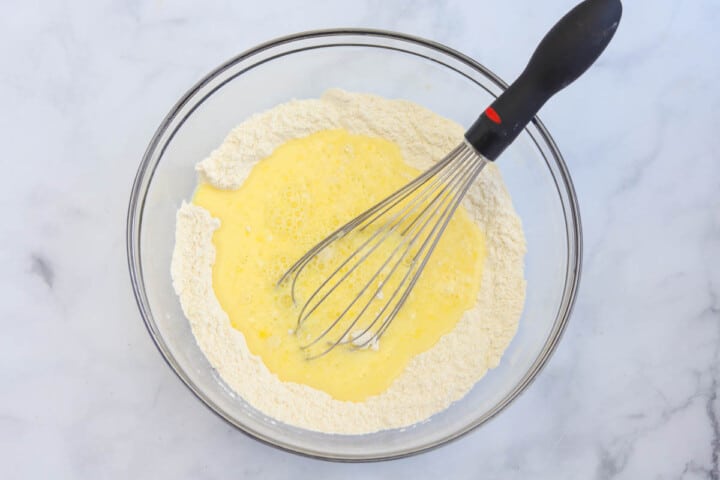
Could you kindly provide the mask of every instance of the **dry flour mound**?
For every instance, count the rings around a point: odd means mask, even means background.
[[[220,223],[203,208],[184,202],[177,214],[176,242],[172,260],[173,284],[200,348],[228,386],[258,410],[278,420],[298,427],[330,433],[359,434],[407,426],[426,419],[463,397],[488,370],[496,366],[515,333],[524,302],[526,285],[523,274],[523,259],[526,248],[520,220],[516,214],[497,168],[489,164],[464,199],[464,207],[486,235],[488,252],[483,274],[482,287],[475,307],[464,314],[454,330],[441,338],[433,348],[413,358],[406,369],[384,393],[359,403],[336,400],[326,393],[301,384],[282,382],[266,368],[260,358],[250,353],[242,333],[234,329],[215,296],[212,285],[212,268],[216,257],[211,235]],[[386,99],[372,95],[330,90],[319,99],[292,101],[251,117],[233,130],[222,145],[196,166],[202,180],[222,189],[236,189],[242,184],[255,163],[271,154],[273,150],[287,141],[326,129],[344,128],[351,133],[381,137],[396,142],[408,163],[424,171],[463,140],[463,127],[420,106],[407,101]]]

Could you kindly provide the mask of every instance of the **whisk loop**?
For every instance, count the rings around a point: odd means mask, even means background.
[[[374,255],[389,252],[385,258],[376,261],[380,267],[367,273],[361,280],[359,293],[346,296],[350,300],[346,307],[334,317],[327,318],[328,326],[300,347],[306,350],[315,348],[308,358],[316,358],[324,355],[341,344],[352,344],[353,348],[362,349],[377,343],[405,303],[446,227],[469,187],[487,162],[464,142],[434,166],[400,189],[338,229],[306,253],[282,276],[278,285],[290,280],[290,294],[294,304],[298,303],[297,282],[303,271],[312,261],[336,243],[354,234],[370,233],[361,242],[304,301],[299,313],[295,331],[297,335],[313,315],[321,315],[318,311],[331,295],[341,295],[346,292],[340,288]],[[393,287],[389,296],[383,295],[384,287]]]

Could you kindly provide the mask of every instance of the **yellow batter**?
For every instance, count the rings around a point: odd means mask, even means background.
[[[403,185],[420,172],[404,163],[399,148],[391,142],[381,139],[349,134],[342,130],[329,130],[287,142],[255,166],[241,187],[233,191],[219,190],[205,183],[198,186],[193,202],[209,211],[222,224],[213,237],[216,253],[212,288],[235,328],[242,332],[252,353],[261,357],[267,367],[283,381],[301,383],[326,392],[336,399],[359,402],[382,393],[403,370],[412,357],[429,349],[445,334],[452,330],[464,312],[473,306],[478,294],[486,252],[484,236],[462,208],[456,213],[408,301],[382,337],[378,349],[353,350],[342,346],[319,358],[310,361],[300,345],[317,336],[349,302],[348,292],[338,291],[294,334],[299,310],[290,300],[287,288],[277,288],[275,284],[291,264],[313,245],[342,224]],[[312,263],[298,281],[298,294],[304,299],[334,267],[326,257]],[[336,259],[343,259],[363,238],[350,238],[338,243],[330,253]],[[357,276],[376,270],[379,264],[371,258]],[[383,291],[392,291],[389,283]]]

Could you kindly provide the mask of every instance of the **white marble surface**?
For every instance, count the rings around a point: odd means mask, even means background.
[[[341,465],[312,460],[271,449],[234,430],[202,406],[164,364],[144,329],[132,297],[125,261],[124,222],[131,181],[150,136],[173,102],[204,73],[238,52],[279,35],[315,28],[361,26],[399,30],[441,41],[480,60],[508,80],[518,73],[543,31],[571,5],[573,0],[455,1],[185,1],[13,1],[4,2],[0,25],[0,129],[4,186],[0,191],[3,218],[0,236],[2,333],[0,337],[0,462],[3,478],[397,478],[580,479],[720,479],[720,192],[720,64],[718,60],[720,4],[717,0],[628,0],[617,39],[590,75],[548,105],[541,113],[569,163],[582,206],[586,246],[583,282],[573,318],[556,354],[531,388],[496,420],[449,446],[410,459],[369,465]]]

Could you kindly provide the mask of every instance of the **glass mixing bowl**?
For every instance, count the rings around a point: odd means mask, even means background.
[[[426,421],[411,427],[353,436],[324,434],[293,427],[273,420],[246,403],[223,384],[198,347],[171,284],[170,265],[174,239],[175,214],[183,199],[189,199],[196,184],[195,164],[221,143],[228,132],[249,116],[292,99],[316,98],[332,87],[413,101],[468,127],[507,85],[487,68],[460,53],[433,42],[391,32],[364,30],[330,30],[304,33],[282,38],[259,46],[235,58],[210,73],[184,95],[165,118],[152,139],[134,180],[127,220],[127,253],[132,283],[137,302],[150,335],[170,367],[201,401],[232,425],[262,441],[290,451],[321,458],[354,461],[400,457],[430,449],[463,435],[500,412],[527,387],[551,355],[568,319],[578,285],[581,257],[581,231],[577,202],[566,166],[551,136],[536,118],[497,162],[523,223],[529,249],[526,258],[527,300],[517,333],[498,367],[490,371],[462,400]]]

